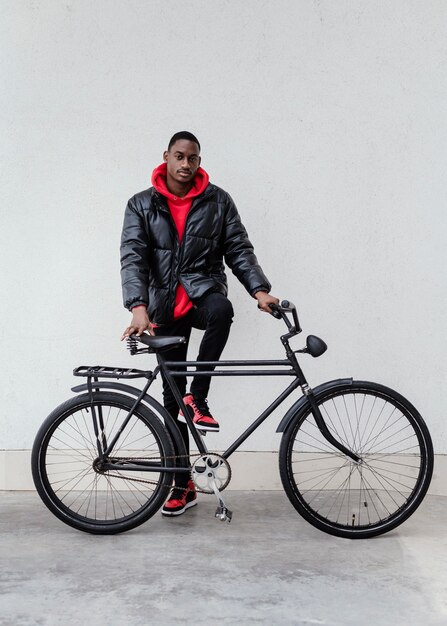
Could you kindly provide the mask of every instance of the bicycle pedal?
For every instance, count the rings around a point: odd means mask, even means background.
[[[215,517],[221,520],[222,521],[226,521],[230,523],[232,519],[232,511],[231,511],[225,507],[219,506],[218,506],[215,513]]]

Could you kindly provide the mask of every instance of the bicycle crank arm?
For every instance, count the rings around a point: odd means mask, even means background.
[[[221,496],[219,491],[216,486],[214,478],[210,479],[210,483],[213,489],[219,504],[217,508],[214,516],[222,521],[226,521],[230,523],[232,519],[232,511],[227,508]]]

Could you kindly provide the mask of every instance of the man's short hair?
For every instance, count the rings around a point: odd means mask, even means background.
[[[170,140],[168,146],[168,151],[169,151],[176,141],[183,139],[191,141],[196,143],[199,149],[199,153],[201,148],[198,139],[191,133],[187,131],[182,131],[175,133]]]

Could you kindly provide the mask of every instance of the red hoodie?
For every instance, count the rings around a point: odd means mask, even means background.
[[[173,195],[168,189],[166,184],[167,168],[167,163],[162,163],[153,172],[151,182],[155,189],[165,197],[167,198],[168,207],[170,211],[176,227],[180,244],[184,233],[187,216],[192,204],[193,199],[204,192],[209,182],[209,177],[207,173],[203,168],[199,167],[193,182],[193,186],[186,196],[182,198]],[[178,319],[184,316],[192,307],[192,303],[189,299],[183,286],[179,283],[176,292],[174,311],[174,319]]]

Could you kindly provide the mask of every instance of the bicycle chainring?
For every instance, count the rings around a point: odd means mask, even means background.
[[[191,470],[192,479],[198,491],[209,494],[215,493],[212,482],[214,482],[219,492],[224,490],[228,485],[231,479],[231,469],[229,464],[225,458],[218,454],[210,452],[199,456],[192,465]]]

